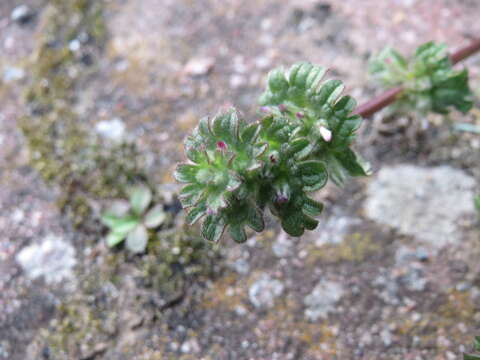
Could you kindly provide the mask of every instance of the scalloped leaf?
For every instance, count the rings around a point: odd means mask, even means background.
[[[205,219],[202,224],[202,236],[206,239],[213,242],[218,242],[222,235],[225,229],[226,224],[222,216],[208,215]]]
[[[303,185],[303,189],[308,192],[315,191],[325,186],[328,180],[328,174],[325,166],[322,162],[313,160],[308,160],[310,161],[305,161],[298,164],[298,172],[300,176]]]

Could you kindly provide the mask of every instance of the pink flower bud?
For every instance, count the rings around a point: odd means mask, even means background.
[[[320,126],[320,133],[322,137],[326,142],[330,142],[332,138],[332,132],[330,130],[323,126]]]
[[[217,144],[217,148],[220,150],[226,150],[227,148],[227,144],[223,141],[218,141]]]
[[[296,115],[297,118],[302,119],[304,118],[304,114],[301,112],[297,112]]]
[[[278,105],[278,108],[282,113],[287,111],[287,107],[283,104],[279,104],[281,105]]]

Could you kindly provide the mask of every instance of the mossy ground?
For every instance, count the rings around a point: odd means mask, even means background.
[[[239,106],[248,119],[255,117],[254,103],[269,68],[307,59],[334,68],[333,74],[345,80],[351,89],[366,100],[364,68],[367,53],[384,46],[387,38],[397,43],[399,30],[383,24],[386,33],[377,38],[379,24],[367,24],[358,10],[358,1],[310,3],[245,0],[228,2],[192,1],[159,2],[155,0],[128,1],[51,0],[41,9],[34,53],[28,62],[29,74],[25,91],[26,115],[19,122],[30,151],[32,165],[58,194],[65,222],[77,224],[75,245],[79,254],[78,291],[62,298],[51,323],[37,334],[32,356],[25,357],[21,348],[13,359],[67,359],[85,358],[125,360],[189,359],[366,359],[447,358],[447,352],[460,353],[460,345],[469,345],[478,324],[478,299],[474,298],[478,283],[478,255],[466,247],[453,246],[421,265],[429,281],[426,291],[413,292],[403,288],[395,276],[395,251],[400,244],[412,245],[415,239],[406,239],[365,221],[360,210],[365,193],[361,185],[324,194],[329,209],[338,208],[348,215],[357,216],[367,224],[346,233],[343,243],[317,247],[309,237],[291,241],[290,254],[280,258],[270,249],[278,234],[274,224],[269,222],[269,230],[241,247],[226,241],[220,245],[222,252],[198,240],[196,227],[187,232],[178,216],[150,242],[146,255],[132,256],[122,248],[108,250],[103,244],[103,231],[97,217],[105,201],[123,196],[125,186],[138,181],[150,183],[170,182],[174,162],[183,157],[180,140],[200,118],[229,103]],[[402,133],[397,142],[387,136],[375,135],[375,147],[362,136],[357,144],[375,165],[406,162],[425,165],[452,164],[478,176],[478,152],[473,134],[455,134],[441,126],[424,133],[421,146],[414,147]],[[305,317],[304,299],[322,278],[342,283],[346,293],[328,319],[310,323]],[[248,289],[263,272],[282,282],[286,289],[270,309],[256,309],[249,300]],[[107,145],[93,134],[92,125],[98,120],[120,116],[136,141],[118,146]],[[395,14],[395,25],[411,32],[419,29],[409,21],[423,11],[421,2],[412,3],[412,12],[399,5],[364,1],[369,14],[383,10],[387,24]],[[422,28],[415,41],[421,42],[434,33],[453,45],[460,37],[459,24],[441,29],[422,19]],[[194,77],[184,74],[184,63],[198,56],[214,57],[214,66],[210,74]],[[393,296],[399,303],[388,303],[375,280],[383,275],[397,287]],[[225,254],[235,254],[249,266],[245,274],[236,271]],[[469,265],[466,274],[459,276],[451,263],[459,259]],[[80,52],[70,50],[70,41],[89,35]],[[474,248],[479,232],[467,227],[468,246]],[[464,276],[474,285],[464,292],[454,288]],[[447,5],[449,12],[461,7],[464,15],[475,13],[461,4]],[[476,18],[471,22],[465,21],[461,29],[478,27]],[[389,329],[393,343],[382,340],[381,333]],[[168,203],[172,215],[180,213],[176,204]],[[478,113],[462,120],[478,122]],[[322,216],[320,229],[329,215]],[[409,313],[419,313],[412,320]],[[400,47],[410,45],[402,40]]]

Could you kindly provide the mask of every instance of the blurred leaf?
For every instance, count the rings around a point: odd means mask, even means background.
[[[112,231],[107,235],[106,242],[108,247],[113,247],[115,246],[124,240],[127,235],[127,233],[117,233]]]
[[[135,187],[130,190],[130,202],[133,210],[137,215],[141,215],[146,209],[149,205],[151,201],[152,197],[152,193],[148,186],[140,185]]]
[[[126,245],[129,250],[135,253],[141,253],[145,251],[147,245],[148,239],[148,233],[144,225],[138,224],[128,235],[126,241]]]
[[[166,214],[164,210],[162,205],[156,205],[156,206],[149,210],[145,216],[144,223],[144,225],[148,228],[155,228],[159,226],[164,222],[166,218]]]

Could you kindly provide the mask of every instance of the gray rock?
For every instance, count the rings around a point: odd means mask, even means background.
[[[34,279],[43,277],[48,284],[56,284],[73,278],[73,269],[77,261],[75,257],[75,249],[69,244],[64,241],[59,237],[54,235],[49,235],[39,244],[32,244],[22,249],[16,256],[16,260],[29,278]]]
[[[335,306],[345,292],[341,284],[331,281],[323,280],[318,283],[310,294],[305,297],[304,303],[307,307],[305,311],[305,315],[308,320],[315,321],[321,318],[327,318],[328,314],[335,312]]]
[[[248,292],[251,303],[257,308],[269,308],[273,306],[276,298],[282,294],[284,290],[284,286],[282,282],[278,280],[271,278],[268,274],[264,274],[256,282],[251,285]]]
[[[95,127],[97,133],[101,136],[109,140],[117,142],[121,142],[124,138],[125,134],[125,125],[120,118],[115,118],[111,120],[103,120],[97,123]]]
[[[360,223],[360,219],[344,215],[340,213],[334,213],[331,217],[314,231],[311,236],[316,236],[315,245],[318,246],[322,246],[326,244],[339,244],[344,241],[345,236],[348,234],[351,227]]]
[[[392,227],[407,235],[413,236],[417,239],[438,249],[461,240],[458,222],[465,218],[472,218],[476,215],[473,203],[475,180],[464,172],[447,166],[425,168],[409,165],[392,166],[381,169],[376,177],[370,184],[367,191],[368,197],[365,206],[367,216],[373,220]]]

